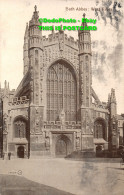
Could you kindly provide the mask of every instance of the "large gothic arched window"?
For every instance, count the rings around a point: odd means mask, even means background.
[[[94,126],[94,138],[101,138],[105,139],[105,125],[103,121],[99,119],[95,121]]]
[[[17,138],[26,138],[26,122],[22,119],[20,118],[15,121],[14,122],[14,137]]]
[[[59,115],[63,109],[65,113],[65,120],[68,121],[75,121],[76,119],[76,95],[77,95],[76,88],[76,80],[73,71],[64,64],[56,63],[49,68],[47,76],[47,120],[50,121],[55,121],[59,119]]]

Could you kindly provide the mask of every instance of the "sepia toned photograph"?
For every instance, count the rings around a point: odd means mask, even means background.
[[[123,28],[124,20],[123,5],[123,0],[44,0],[1,0],[0,3],[0,195],[111,195],[124,195],[124,88],[124,32]]]

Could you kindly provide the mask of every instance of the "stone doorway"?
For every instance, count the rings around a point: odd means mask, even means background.
[[[67,144],[64,140],[60,139],[59,139],[56,144],[56,155],[59,156],[66,156],[67,154]]]
[[[17,153],[17,157],[20,158],[24,158],[24,146],[18,146]]]
[[[55,147],[55,155],[58,157],[65,157],[69,154],[71,153],[72,149],[72,145],[70,140],[67,136],[63,135],[59,135],[61,136],[58,136]]]

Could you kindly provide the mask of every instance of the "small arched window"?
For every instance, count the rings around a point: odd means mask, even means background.
[[[35,57],[38,57],[38,50],[35,50]]]
[[[85,56],[86,63],[87,62],[89,61],[88,56]]]

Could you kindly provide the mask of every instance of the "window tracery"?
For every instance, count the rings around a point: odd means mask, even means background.
[[[73,74],[69,68],[66,65],[57,63],[51,66],[48,71],[47,80],[47,120],[50,121],[55,121],[59,119],[59,115],[62,110],[63,109],[64,109],[65,115],[65,120],[68,121],[75,121],[76,119],[76,81]]]
[[[18,120],[14,122],[15,138],[26,138],[26,123],[22,120]]]
[[[105,126],[101,120],[99,120],[95,122],[94,127],[94,138],[103,138],[104,140],[105,134]]]

